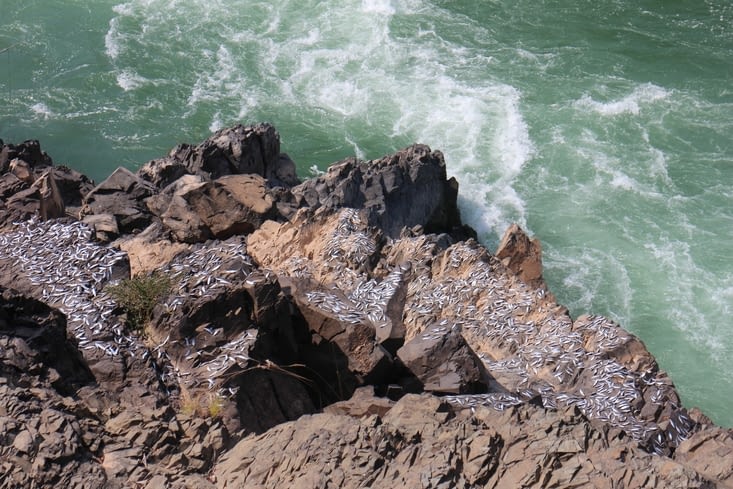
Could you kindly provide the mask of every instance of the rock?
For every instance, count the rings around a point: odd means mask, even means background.
[[[119,229],[115,215],[106,213],[108,214],[92,214],[85,216],[81,221],[94,228],[96,238],[101,241],[108,242],[120,235]]]
[[[86,195],[84,203],[85,214],[111,214],[115,216],[119,231],[125,234],[145,229],[150,223],[152,217],[143,200],[153,195],[157,190],[154,186],[140,178],[125,168],[119,167],[107,179],[99,184]]]
[[[9,290],[1,290],[0,303],[0,404],[0,424],[4,429],[0,441],[0,480],[9,487],[47,487],[61,484],[67,487],[81,488],[90,485],[103,486],[106,479],[89,446],[83,440],[80,433],[99,433],[99,423],[82,408],[64,401],[80,387],[93,383],[93,378],[74,345],[66,336],[65,321],[62,315],[44,304]],[[13,422],[2,421],[11,415]]]
[[[167,489],[169,486],[168,478],[162,475],[156,475],[150,479],[144,489]]]
[[[4,365],[17,367],[18,371],[14,373],[3,368],[3,373],[6,378],[21,376],[23,371],[39,374],[51,369],[61,375],[54,376],[53,387],[63,394],[72,393],[79,387],[94,380],[77,349],[67,337],[65,318],[57,311],[40,302],[12,291],[0,289],[2,296],[0,303],[0,335],[5,336],[5,345],[2,349]]]
[[[181,405],[190,404],[189,410],[207,412],[217,411],[229,431],[261,432],[275,425],[316,410],[306,387],[310,380],[288,369],[297,355],[289,306],[277,283],[270,275],[257,271],[245,253],[246,249],[240,239],[233,238],[227,242],[207,245],[177,256],[162,272],[174,277],[173,292],[154,312],[149,332],[169,358],[175,359],[175,369],[181,376],[176,387],[176,378],[169,378],[171,390],[178,388],[181,392]],[[235,393],[222,397],[220,391]]]
[[[34,446],[34,442],[33,437],[29,431],[25,430],[16,435],[13,443],[13,447],[21,453],[26,454],[31,454],[33,450]]]
[[[227,175],[238,173],[253,173],[264,177],[266,169],[278,161],[279,155],[279,135],[272,125],[264,124],[259,124],[254,126],[237,126],[220,130],[196,148],[196,157],[189,160],[189,168],[193,174],[204,172],[208,174],[214,179]]]
[[[265,220],[277,218],[277,214],[272,197],[267,192],[265,179],[256,175],[231,175],[209,182],[185,185],[174,192],[167,206],[157,200],[150,206],[159,212],[165,208],[159,215],[165,227],[170,230],[173,236],[177,241],[190,243],[204,241],[209,238],[224,239],[237,234],[248,234],[258,228]]]
[[[0,144],[0,173],[4,173],[8,171],[11,161],[16,159],[24,162],[31,168],[51,166],[53,164],[51,159],[45,152],[41,151],[40,144],[37,140],[28,140],[18,145],[8,144]]]
[[[721,487],[733,487],[733,433],[729,430],[718,428],[712,428],[695,434],[680,444],[675,454],[675,460],[680,463],[695,470]]]
[[[292,159],[285,153],[279,153],[277,160],[267,166],[265,175],[270,185],[275,186],[291,187],[301,183],[297,176],[296,170],[296,166]]]
[[[171,204],[171,200],[177,197],[183,198],[187,194],[204,186],[205,181],[203,177],[198,175],[191,175],[187,174],[182,176],[164,188],[158,193],[150,197],[146,200],[146,204],[150,211],[157,216],[163,215]]]
[[[429,392],[456,394],[469,394],[486,392],[488,387],[483,379],[487,376],[480,360],[466,343],[459,330],[456,326],[446,322],[433,324],[424,330],[422,334],[414,338],[403,346],[397,352],[397,356],[402,363],[422,384],[422,390]]]
[[[33,183],[34,179],[31,166],[30,164],[18,158],[14,158],[16,159],[11,160],[9,166],[9,172],[25,184],[30,185]]]
[[[678,464],[666,465],[656,457],[633,449],[618,438],[613,438],[590,427],[582,417],[570,412],[547,412],[535,406],[521,406],[500,414],[482,407],[474,416],[452,413],[448,406],[431,396],[407,395],[380,419],[376,416],[358,418],[328,414],[305,416],[294,422],[281,425],[255,438],[244,439],[223,456],[214,470],[218,487],[279,487],[286,483],[322,487],[377,487],[398,485],[406,487],[542,487],[555,488],[593,486],[598,487],[709,487],[710,482],[693,471]],[[512,420],[521,420],[522,429]]]
[[[185,162],[191,153],[191,145],[179,145],[172,149],[167,157],[149,161],[138,170],[140,177],[151,183],[155,186],[161,189],[165,188],[174,183],[189,172]]]
[[[84,196],[92,187],[91,181],[80,173],[63,166],[54,167],[51,158],[40,150],[40,146],[37,141],[27,141],[19,146],[5,145],[0,147],[0,229],[11,226],[11,223],[25,220],[36,214],[44,220],[78,214],[78,209]]]
[[[57,185],[52,171],[47,171],[36,180],[32,185],[38,189],[39,201],[39,209],[41,219],[45,220],[63,217],[65,214],[65,208],[63,198]]]
[[[190,250],[190,246],[184,243],[172,242],[165,239],[163,225],[159,222],[153,222],[149,227],[137,234],[123,236],[109,244],[126,252],[129,258],[131,276],[145,275],[159,269],[163,268],[172,261],[175,256]],[[95,218],[99,216],[101,220],[105,215],[104,215],[85,216],[84,223],[93,218],[91,224],[95,225],[98,237],[101,232],[106,232],[104,227],[100,228]],[[108,235],[112,236],[116,227],[116,221],[113,217],[115,227]],[[104,217],[104,222],[111,226],[112,222]]]
[[[347,360],[349,372],[356,377],[356,382],[381,383],[392,364],[391,355],[376,342],[376,331],[374,325],[365,317],[357,309],[349,300],[337,291],[319,290],[313,283],[301,282],[290,291],[311,332],[317,335],[317,342],[324,340],[335,345]]]
[[[5,203],[6,208],[3,213],[2,218],[4,227],[7,227],[10,223],[24,221],[38,214],[40,210],[40,194],[37,187],[27,187],[15,192]]]
[[[346,415],[360,418],[374,415],[383,416],[393,407],[394,402],[389,399],[375,396],[374,386],[361,387],[356,389],[353,395],[349,400],[333,403],[324,408],[325,413],[340,415]]]
[[[279,137],[270,125],[223,129],[198,146],[182,145],[134,174],[119,169],[90,193],[91,182],[63,167],[54,167],[37,144],[0,145],[0,225],[36,214],[81,216],[89,225],[67,218],[19,222],[0,234],[0,284],[20,290],[0,293],[0,480],[9,487],[393,487],[686,487],[731,487],[731,431],[717,427],[698,411],[683,408],[673,384],[638,338],[600,315],[572,318],[542,283],[540,245],[512,226],[495,256],[474,239],[455,209],[456,182],[447,179],[442,155],[419,144],[374,161],[343,160],[321,177],[297,185],[293,164],[279,149]],[[118,279],[151,272],[166,279],[147,322],[131,322],[131,304],[104,287]],[[39,191],[45,174],[46,201]]]
[[[520,279],[532,287],[547,289],[542,276],[541,244],[537,238],[530,239],[522,229],[516,224],[512,224],[505,232],[496,251],[496,257],[501,260],[505,267],[511,270],[518,275]]]
[[[63,199],[64,205],[68,214],[78,218],[78,212],[83,203],[84,198],[94,187],[94,183],[84,175],[73,169],[63,166],[54,166],[50,174],[53,178],[55,183]]]
[[[139,170],[140,176],[160,188],[164,188],[185,174],[199,175],[205,180],[217,179],[225,175],[240,174],[256,174],[272,181],[274,185],[283,185],[288,186],[299,183],[295,174],[294,165],[288,156],[280,153],[280,144],[279,135],[272,125],[266,124],[259,124],[252,126],[238,126],[222,129],[197,146],[180,145],[173,149],[166,158],[150,161]]]
[[[5,201],[22,190],[27,189],[30,185],[18,178],[18,177],[11,173],[7,173],[0,175],[0,198]]]
[[[300,205],[315,208],[323,206],[332,209],[345,207],[366,209],[369,224],[378,227],[388,236],[395,238],[399,236],[402,229],[421,225],[427,233],[453,232],[463,234],[467,231],[461,227],[459,213],[456,202],[458,185],[455,179],[447,180],[443,155],[439,152],[433,152],[426,145],[414,145],[390,156],[377,160],[365,162],[353,158],[345,160],[330,167],[325,175],[307,181],[291,189]]]

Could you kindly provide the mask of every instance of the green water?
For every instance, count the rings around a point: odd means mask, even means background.
[[[0,31],[0,52],[0,137],[10,142],[36,137],[57,162],[66,163],[101,181],[117,165],[135,168],[181,141],[198,142],[215,129],[239,122],[272,121],[281,132],[284,148],[298,164],[301,175],[347,156],[376,157],[419,140],[445,152],[450,173],[459,178],[462,215],[493,248],[508,223],[517,221],[543,241],[547,281],[562,303],[568,304],[574,316],[588,311],[609,316],[639,335],[674,379],[686,405],[701,407],[718,422],[733,427],[733,319],[733,207],[733,90],[728,77],[733,73],[733,6],[723,1],[467,1],[387,0],[297,1],[181,0],[81,1],[1,0]]]

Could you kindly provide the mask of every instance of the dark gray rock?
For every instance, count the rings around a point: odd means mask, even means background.
[[[351,158],[331,166],[325,175],[307,181],[292,189],[299,206],[338,208],[343,207],[364,208],[369,216],[369,223],[382,229],[387,236],[397,238],[403,229],[422,225],[426,233],[457,232],[462,226],[456,202],[458,185],[455,179],[447,179],[445,163],[442,153],[435,151],[424,145],[414,145],[381,159],[366,162]]]
[[[119,167],[104,181],[98,185],[86,195],[84,203],[84,214],[113,214],[117,221],[119,232],[126,234],[144,229],[151,223],[152,215],[143,201],[157,192],[156,188],[127,169]]]
[[[272,181],[272,185],[291,186],[299,182],[295,173],[295,165],[286,154],[281,154],[279,134],[271,124],[259,124],[251,126],[238,125],[234,127],[220,130],[197,146],[185,144],[177,146],[164,158],[150,161],[139,170],[140,176],[160,188],[164,188],[185,174],[199,175],[206,180],[216,179],[226,175],[239,174],[256,174]]]
[[[43,219],[48,219],[69,216],[78,217],[80,207],[83,197],[93,188],[93,183],[85,176],[64,166],[54,167],[51,158],[41,151],[37,141],[28,141],[18,146],[6,145],[0,149],[0,229],[10,226],[13,222],[24,221],[35,215],[39,215]],[[7,158],[11,159],[3,163]]]
[[[35,140],[28,140],[20,144],[3,144],[0,139],[0,173],[4,173],[8,171],[11,160],[18,159],[24,161],[32,168],[39,167],[44,167],[51,166],[53,163],[50,157],[44,152],[41,149],[39,141]]]

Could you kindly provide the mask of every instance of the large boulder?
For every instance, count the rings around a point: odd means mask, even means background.
[[[546,288],[543,279],[542,272],[541,244],[537,238],[530,239],[524,231],[516,224],[512,224],[505,232],[495,253],[497,258],[501,260],[503,264],[527,284],[537,288]]]
[[[459,183],[453,178],[447,180],[445,163],[442,153],[435,151],[424,145],[415,145],[380,159],[366,162],[351,158],[330,166],[324,175],[307,181],[292,189],[298,206],[307,206],[313,208],[323,207],[334,209],[345,207],[365,209],[370,225],[377,226],[388,236],[396,239],[404,228],[422,227],[428,233],[457,232],[462,235],[469,231],[462,227],[456,201]]]
[[[164,227],[168,229],[176,241],[191,243],[204,241],[211,238],[218,239],[226,239],[234,235],[249,234],[259,227],[265,220],[277,218],[278,214],[274,202],[263,177],[253,174],[225,176],[213,181],[196,182],[194,177],[187,178],[185,183],[173,184],[173,188],[150,200],[147,206],[160,217]]]
[[[119,232],[126,234],[143,230],[151,223],[152,215],[143,201],[157,192],[156,188],[136,175],[126,168],[119,167],[106,179],[89,192],[85,197],[84,206],[84,214],[108,214],[115,217]]]
[[[94,185],[87,177],[76,171],[64,166],[54,167],[51,159],[46,153],[41,151],[38,141],[27,141],[19,145],[0,144],[0,229],[11,226],[13,222],[23,221],[37,214],[42,220],[68,216],[78,217],[80,207],[83,199]]]
[[[485,392],[489,389],[486,380],[486,373],[481,361],[467,344],[456,325],[443,322],[434,324],[425,329],[420,335],[414,338],[399,349],[396,354],[402,363],[422,384],[422,391],[449,394],[464,394]]]
[[[176,146],[167,157],[150,161],[139,170],[140,176],[160,188],[164,188],[185,174],[199,175],[206,180],[216,179],[225,175],[240,174],[256,174],[268,179],[272,185],[291,186],[300,182],[295,174],[295,165],[287,155],[280,153],[280,136],[271,124],[258,124],[253,126],[238,126],[222,129],[197,146],[185,144]]]

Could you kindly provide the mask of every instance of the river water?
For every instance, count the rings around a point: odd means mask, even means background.
[[[374,158],[418,141],[445,152],[449,173],[459,178],[462,215],[492,250],[509,223],[518,222],[543,242],[546,280],[574,316],[587,312],[607,315],[641,337],[675,382],[687,406],[699,406],[717,422],[733,427],[733,228],[733,85],[733,5],[723,0],[607,0],[484,0],[480,1],[376,0],[129,0],[3,0],[0,15],[0,135],[6,142],[37,138],[56,161],[80,170],[99,181],[119,165],[134,169],[180,142],[198,143],[216,129],[239,122],[271,121],[282,134],[283,149],[297,162],[301,177],[349,155]]]

